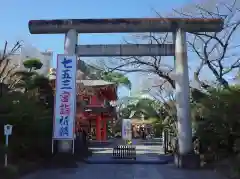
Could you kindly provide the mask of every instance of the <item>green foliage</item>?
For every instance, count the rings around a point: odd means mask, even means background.
[[[13,133],[10,139],[9,146],[10,152],[13,158],[19,157],[30,158],[34,158],[49,155],[51,147],[52,115],[52,111],[48,109],[41,103],[40,103],[34,98],[29,97],[27,94],[21,93],[13,93],[3,96],[0,100],[0,105],[5,105],[9,112],[0,115],[1,120],[0,121],[0,135],[1,141],[4,141],[3,130],[3,125],[8,123],[13,125]]]
[[[239,151],[236,148],[236,141],[240,139],[240,113],[237,111],[240,109],[240,105],[239,101],[240,97],[240,86],[230,86],[230,89],[216,88],[209,88],[205,91],[201,91],[196,89],[191,89],[191,102],[190,106],[191,110],[191,115],[193,131],[193,135],[198,137],[200,139],[202,147],[200,152],[206,156],[206,160],[214,160],[226,157],[228,155],[234,154],[235,151]],[[175,135],[177,131],[176,126],[177,119],[175,101],[169,101],[164,103],[160,109],[160,117],[164,119],[163,125]]]
[[[23,63],[23,64],[25,68],[29,69],[29,71],[36,70],[37,70],[41,69],[43,65],[40,59],[34,58],[30,58],[32,59],[25,60]]]
[[[229,154],[233,153],[234,144],[237,139],[240,138],[240,113],[237,111],[240,109],[240,105],[239,101],[240,97],[240,90],[239,86],[233,86],[229,89],[213,89],[209,90],[207,95],[203,95],[195,101],[195,105],[192,107],[195,113],[194,117],[194,121],[196,128],[196,135],[200,137],[203,147],[204,151],[211,150],[217,155],[220,151],[224,151]]]
[[[1,113],[0,116],[0,141],[4,141],[3,131],[3,127],[6,123],[13,125],[13,133],[10,137],[8,152],[10,155],[12,160],[20,158],[31,160],[35,160],[39,158],[50,156],[51,152],[52,123],[54,98],[52,89],[47,78],[36,73],[34,70],[40,69],[42,65],[39,59],[31,59],[24,62],[24,66],[30,70],[28,71],[19,71],[14,74],[19,77],[19,83],[14,87],[17,88],[24,89],[24,93],[20,92],[15,92],[7,93],[0,98]],[[4,144],[0,142],[0,146]]]
[[[14,74],[16,75],[20,78],[19,82],[15,85],[15,88],[25,89],[25,93],[26,92],[30,90],[35,89],[35,87],[34,80],[35,76],[39,75],[34,71],[29,72],[23,71],[19,71]]]
[[[54,103],[53,90],[51,86],[47,77],[40,75],[35,71],[25,72],[27,71],[19,71],[14,74],[20,77],[19,81],[15,86],[15,88],[22,89],[24,89],[24,92],[27,93],[27,92],[33,96],[34,96],[40,100],[46,105],[51,108],[53,108]]]
[[[53,109],[54,105],[54,101],[53,90],[49,82],[48,78],[44,77],[46,76],[37,75],[32,79],[32,83],[33,89],[37,89],[38,93],[37,91],[36,95],[38,98],[40,100],[48,107]]]
[[[157,111],[155,110],[153,105],[155,104],[155,101],[150,99],[144,98],[146,99],[140,99],[136,105],[136,109],[141,113],[145,115],[146,118],[155,117],[159,116],[158,115]]]
[[[121,113],[123,118],[128,118],[132,113],[134,117],[140,118],[143,113],[145,119],[152,118],[150,117],[154,117],[158,118],[159,117],[158,112],[159,106],[155,100],[144,98],[140,99],[137,99],[136,103],[135,104],[131,103],[126,106],[125,108],[121,109]]]
[[[161,137],[162,135],[163,130],[164,126],[163,124],[163,120],[160,119],[155,117],[155,118],[152,117],[147,120],[153,121],[152,122],[153,128],[155,132],[155,137]]]
[[[109,72],[104,72],[103,74],[102,72],[101,79],[106,81],[113,82],[120,86],[121,85],[126,87],[130,89],[131,89],[132,84],[131,83],[131,82],[124,74],[116,72],[112,72],[108,73]]]
[[[124,118],[129,118],[129,116],[130,116],[133,111],[134,113],[135,107],[135,105],[128,105],[122,109],[121,108],[121,112],[119,113],[121,113],[121,117]]]
[[[164,127],[161,123],[156,123],[152,125],[154,126],[153,127],[155,132],[155,137],[161,137],[162,135],[162,134]]]
[[[177,135],[177,111],[176,107],[175,102],[174,100],[169,100],[160,105],[158,110],[159,112],[159,116],[162,120],[162,125],[164,129],[165,129],[172,134],[173,137],[176,137]]]
[[[19,174],[19,171],[17,166],[9,164],[8,166],[0,169],[1,177],[8,179],[16,179]]]

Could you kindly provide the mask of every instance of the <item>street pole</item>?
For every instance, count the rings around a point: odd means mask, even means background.
[[[5,154],[4,158],[5,158],[4,162],[4,166],[7,167],[8,165],[8,142],[9,136],[7,135],[5,135],[5,148],[6,146],[5,150]]]

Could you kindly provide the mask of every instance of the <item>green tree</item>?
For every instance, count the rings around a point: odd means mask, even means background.
[[[151,99],[143,98],[130,98],[128,104],[124,105],[125,106],[120,109],[121,117],[121,118],[125,118],[134,117],[141,118],[141,117],[143,114],[145,119],[152,118],[159,118],[158,108],[157,110],[156,107],[156,101]]]
[[[101,79],[107,81],[116,83],[119,86],[124,86],[128,88],[129,89],[131,89],[132,83],[131,85],[131,81],[123,74],[118,72],[103,72],[101,75]]]
[[[24,93],[28,93],[28,95],[33,96],[37,99],[42,102],[47,106],[53,109],[54,101],[53,90],[51,86],[50,85],[48,78],[42,75],[38,74],[36,70],[42,69],[41,68],[43,64],[39,59],[33,58],[31,59],[25,60],[23,64],[27,71],[19,71],[14,74],[19,77],[19,81],[18,82],[15,86],[15,88],[23,89]]]
[[[5,107],[1,109],[0,119],[0,135],[1,141],[3,141],[3,125],[8,123],[13,125],[13,133],[11,137],[10,152],[12,159],[22,158],[27,159],[28,158],[34,159],[45,156],[51,153],[50,148],[51,144],[52,120],[52,111],[46,108],[43,104],[38,102],[34,97],[30,97],[27,93],[13,92],[0,97],[0,105]]]
[[[36,90],[35,96],[48,107],[53,110],[54,108],[54,98],[52,86],[50,85],[49,80],[47,77],[41,75],[37,75],[33,78],[33,82],[32,83],[34,87]]]
[[[41,69],[43,65],[40,59],[34,58],[30,58],[32,59],[25,60],[23,63],[24,67],[28,69],[29,73],[30,72],[33,70],[37,70]]]
[[[24,61],[24,66],[28,71],[19,71],[14,74],[19,79],[17,84],[15,85],[15,89],[23,89],[24,93],[20,92],[7,93],[0,99],[0,104],[4,104],[4,108],[1,112],[1,118],[5,120],[0,121],[1,129],[3,129],[3,124],[9,123],[14,126],[14,132],[12,136],[12,145],[10,148],[11,153],[14,158],[22,157],[26,159],[36,159],[50,154],[50,150],[46,150],[51,146],[52,121],[53,113],[53,103],[54,99],[53,96],[52,89],[47,78],[43,76],[38,74],[36,70],[41,69],[42,65],[41,60],[33,58],[28,60]],[[35,142],[37,139],[37,143]]]
[[[14,74],[19,77],[19,81],[18,82],[15,86],[15,88],[19,88],[24,89],[25,94],[28,91],[36,89],[37,86],[35,84],[35,79],[38,79],[39,74],[35,71],[41,69],[42,65],[43,65],[41,61],[39,59],[33,58],[31,59],[25,60],[23,63],[24,67],[28,70],[26,71],[19,71]]]
[[[197,135],[201,137],[202,142],[204,143],[206,147],[209,147],[217,153],[220,149],[223,150],[225,149],[227,153],[232,154],[235,140],[240,137],[240,133],[239,131],[240,127],[240,123],[239,121],[240,115],[237,111],[240,107],[239,103],[240,93],[240,86],[231,86],[230,90],[226,89],[213,89],[209,90],[207,96],[203,97],[196,102],[194,107],[196,114],[195,116],[196,130]]]

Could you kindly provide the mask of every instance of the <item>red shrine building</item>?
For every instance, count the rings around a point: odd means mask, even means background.
[[[116,111],[115,107],[111,105],[111,101],[117,101],[117,87],[115,83],[108,82],[103,80],[93,80],[89,79],[87,80],[76,80],[77,86],[77,93],[76,116],[75,131],[77,132],[83,130],[91,136],[93,140],[102,141],[106,141],[107,137],[108,127],[112,127],[113,123],[116,118]],[[51,77],[51,84],[55,89],[55,79]],[[55,74],[55,69],[50,69],[50,75]]]

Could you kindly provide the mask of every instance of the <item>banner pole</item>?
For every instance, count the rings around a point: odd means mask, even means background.
[[[73,140],[72,143],[72,153],[74,156],[75,150],[75,140]]]
[[[52,137],[52,155],[54,152],[54,139]]]

